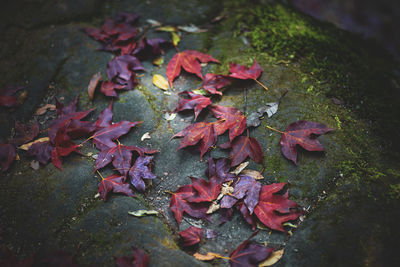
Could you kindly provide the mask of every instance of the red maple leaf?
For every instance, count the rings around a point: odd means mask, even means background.
[[[253,231],[254,229],[255,231],[257,224],[256,216],[253,214],[255,213],[251,214],[247,207],[243,202],[240,202],[236,204],[236,207],[241,213],[246,222],[251,225]]]
[[[145,37],[141,39],[136,47],[131,53],[138,57],[143,58],[140,56],[146,54],[147,51],[151,52],[154,55],[158,55],[163,53],[163,51],[161,48],[162,45],[168,43],[165,39],[159,38],[146,39]]]
[[[64,157],[68,155],[73,152],[75,152],[80,153],[78,149],[78,145],[71,141],[71,139],[67,134],[68,123],[66,123],[63,127],[59,128],[54,139],[54,148],[51,152],[51,159],[54,166],[61,170],[62,170],[61,165],[62,164],[61,157]]]
[[[245,136],[241,136],[237,138],[231,143],[226,143],[219,146],[221,148],[225,149],[231,147],[232,149],[230,153],[231,162],[231,166],[235,166],[243,162],[248,156],[252,159],[257,163],[262,164],[263,158],[263,152],[261,146],[255,138]]]
[[[197,117],[203,109],[212,104],[211,99],[202,95],[196,94],[192,92],[188,91],[184,91],[178,94],[181,95],[187,94],[189,97],[189,99],[181,99],[178,104],[178,105],[175,110],[177,112],[181,112],[179,111],[194,109],[195,117],[196,121]]]
[[[221,183],[227,181],[235,179],[235,175],[229,172],[229,171],[231,167],[229,159],[225,158],[223,158],[215,159],[210,157],[208,161],[208,167],[205,173],[207,177],[211,180],[211,179],[215,179],[216,181]]]
[[[145,252],[144,250],[134,247],[132,247],[133,251],[133,256],[131,257],[115,257],[115,264],[119,267],[147,267],[148,265],[149,257]]]
[[[2,168],[2,172],[5,172],[10,166],[12,164],[16,157],[16,150],[14,146],[10,144],[0,144],[0,163]]]
[[[255,80],[261,75],[262,71],[262,70],[260,66],[254,58],[253,66],[249,68],[240,64],[230,63],[230,72],[229,77],[239,79],[251,79]]]
[[[106,166],[107,165],[112,162],[113,166],[125,177],[128,172],[131,165],[132,155],[132,151],[136,151],[140,156],[144,156],[144,154],[152,154],[158,152],[157,150],[152,150],[144,148],[133,146],[126,146],[119,144],[112,147],[103,150],[99,153],[95,163],[95,171]]]
[[[259,244],[249,243],[249,240],[259,232],[255,232],[250,238],[246,240],[237,247],[230,255],[230,267],[240,267],[244,266],[253,267],[257,267],[259,263],[260,263],[269,257],[273,250],[272,248],[268,248]]]
[[[117,174],[113,174],[105,178],[101,177],[101,181],[98,185],[98,189],[100,196],[100,198],[104,201],[106,201],[107,195],[110,191],[114,192],[115,193],[122,193],[128,196],[135,197],[134,193],[130,187],[129,183],[124,182],[126,176],[122,176]]]
[[[205,63],[208,62],[212,62],[219,63],[219,61],[209,55],[193,50],[185,50],[185,51],[175,54],[168,63],[166,72],[171,88],[173,82],[175,78],[179,76],[182,68],[187,72],[195,74],[202,79],[203,79],[201,71],[201,66],[199,62]]]
[[[229,138],[231,142],[238,136],[243,133],[246,128],[246,118],[241,111],[233,107],[226,107],[218,105],[213,105],[210,109],[214,116],[220,120],[215,123],[215,130],[218,136],[222,134],[229,129]]]
[[[170,208],[173,213],[176,220],[179,226],[182,220],[183,213],[186,213],[192,217],[197,218],[205,218],[208,207],[202,203],[196,204],[198,203],[189,203],[186,199],[194,195],[196,192],[193,185],[189,184],[178,188],[178,190],[174,193],[172,193],[170,204]]]
[[[151,162],[153,158],[153,156],[139,156],[136,160],[134,164],[129,170],[130,182],[136,189],[140,191],[144,191],[146,186],[144,180],[142,179],[154,179],[157,177],[151,171]]]
[[[203,155],[216,143],[217,139],[217,135],[214,129],[214,123],[206,122],[199,122],[190,125],[178,133],[171,138],[180,137],[184,137],[179,146],[177,150],[189,146],[195,145],[201,141],[200,148],[200,154],[201,152],[200,158],[202,159]]]
[[[116,144],[112,141],[127,133],[128,133],[131,128],[143,122],[136,122],[123,121],[116,123],[112,124],[112,119],[113,115],[112,108],[112,101],[109,106],[100,113],[96,122],[95,121],[95,126],[97,129],[95,133],[88,139],[93,139],[93,142],[99,150],[104,150],[116,146]]]
[[[275,183],[270,185],[266,185],[262,187],[260,192],[258,205],[255,207],[254,212],[257,217],[263,224],[272,229],[284,232],[286,232],[284,228],[282,227],[282,223],[291,220],[295,220],[303,213],[297,209],[299,205],[293,201],[288,199],[288,190],[282,195],[278,193],[285,187],[286,183]]]
[[[51,153],[54,148],[54,146],[49,141],[46,141],[42,142],[38,142],[31,145],[27,152],[28,156],[36,156],[38,161],[44,165],[46,165],[51,158]]]
[[[229,77],[233,78],[246,80],[248,79],[252,79],[265,89],[268,90],[268,88],[263,84],[259,81],[256,79],[261,75],[262,71],[262,70],[260,66],[256,60],[254,59],[253,65],[249,68],[245,66],[233,63],[230,63],[230,72]]]
[[[180,231],[178,234],[180,235],[182,243],[182,247],[183,245],[185,247],[194,245],[200,242],[201,238],[203,234],[203,229],[197,227],[191,226],[189,228],[183,231]]]
[[[205,90],[212,94],[216,94],[221,95],[223,93],[217,90],[220,89],[228,85],[230,82],[229,76],[224,75],[220,75],[209,73],[207,73],[204,77],[203,83],[202,86]]]
[[[209,181],[202,179],[191,177],[192,185],[196,192],[196,194],[192,196],[187,198],[186,200],[193,203],[206,202],[210,202],[216,199],[220,193],[221,191],[221,183],[217,183],[213,178]]]
[[[126,90],[125,86],[120,84],[117,84],[111,81],[104,81],[101,85],[101,91],[104,95],[114,97],[118,97],[117,92],[114,90]]]
[[[282,152],[284,156],[288,159],[292,161],[297,165],[297,145],[299,145],[305,149],[309,151],[324,151],[322,144],[315,137],[335,130],[320,123],[301,120],[292,123],[287,127],[285,132],[279,132],[282,134],[280,142]]]
[[[22,123],[15,121],[15,129],[16,133],[14,137],[12,138],[11,143],[12,143],[18,146],[26,143],[34,139],[39,133],[39,125],[37,122],[35,123],[29,127],[26,125]]]

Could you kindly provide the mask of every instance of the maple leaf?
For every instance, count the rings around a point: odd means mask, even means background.
[[[251,214],[247,207],[243,202],[240,202],[236,204],[236,207],[241,213],[246,222],[252,226],[252,230],[255,230],[257,225],[256,218],[257,217],[253,214],[255,213]]]
[[[93,138],[93,142],[99,150],[103,150],[115,146],[114,140],[127,133],[128,133],[131,128],[143,122],[136,122],[122,121],[117,123],[116,123],[96,131],[92,137]]]
[[[187,94],[189,97],[189,99],[181,99],[178,104],[178,105],[175,110],[175,112],[179,112],[183,110],[187,110],[194,109],[195,117],[196,121],[197,117],[203,109],[212,104],[211,99],[202,95],[196,94],[192,92],[188,91],[184,91],[178,94],[181,95]]]
[[[142,38],[139,42],[139,43],[131,53],[139,57],[144,54],[148,51],[155,55],[163,54],[163,50],[161,48],[162,45],[167,43],[169,42],[164,39],[160,38],[146,39],[148,38]]]
[[[205,218],[208,207],[202,203],[189,203],[186,199],[194,195],[196,192],[193,185],[189,184],[178,188],[178,190],[174,193],[172,195],[170,202],[170,208],[173,213],[176,220],[179,226],[182,220],[183,214],[184,212],[194,218]]]
[[[212,94],[216,94],[221,95],[223,93],[217,90],[225,87],[230,83],[229,76],[224,75],[220,75],[209,73],[207,73],[204,77],[203,84],[202,82],[202,87],[207,91]]]
[[[229,77],[239,79],[251,79],[255,80],[256,79],[261,75],[262,71],[261,67],[260,66],[256,60],[254,59],[253,65],[249,68],[240,64],[230,63],[230,72]]]
[[[229,77],[233,78],[246,80],[248,79],[252,79],[265,89],[268,90],[268,88],[263,84],[259,81],[256,79],[261,75],[262,71],[262,70],[255,58],[253,64],[251,68],[249,68],[245,66],[233,63],[230,63],[230,72]]]
[[[114,90],[122,90],[120,89],[126,90],[125,86],[120,84],[117,84],[111,81],[104,81],[101,85],[101,91],[104,95],[114,97],[118,97],[117,92]]]
[[[239,176],[236,182],[233,187],[234,191],[232,195],[225,195],[221,200],[221,208],[231,208],[239,200],[244,198],[244,202],[249,210],[251,215],[252,214],[255,206],[257,205],[259,197],[259,193],[262,185],[253,178],[248,176]]]
[[[192,185],[195,190],[198,193],[186,199],[186,200],[190,202],[196,203],[203,202],[210,202],[216,199],[220,193],[221,191],[221,183],[217,183],[213,178],[209,181],[202,179],[191,177]]]
[[[219,61],[209,55],[193,50],[185,50],[185,51],[175,54],[168,63],[166,72],[171,88],[173,82],[175,78],[179,76],[182,68],[187,72],[195,74],[202,79],[203,79],[201,72],[201,66],[199,62],[205,63],[212,62],[219,63]]]
[[[288,125],[285,132],[282,132],[268,126],[269,129],[274,130],[282,134],[280,141],[281,149],[284,156],[288,159],[292,161],[297,165],[297,145],[299,145],[305,149],[309,151],[325,151],[322,145],[315,137],[326,133],[334,130],[321,123],[313,122],[303,120],[299,120]]]
[[[215,159],[210,157],[208,161],[208,168],[207,168],[205,173],[207,177],[211,180],[212,179],[216,179],[217,182],[221,183],[227,181],[229,181],[235,179],[235,175],[231,173],[229,173],[230,168],[231,168],[229,159],[225,158],[223,158]]]
[[[80,153],[78,149],[79,146],[72,142],[70,138],[67,134],[68,123],[63,126],[63,127],[59,128],[54,139],[54,148],[51,152],[51,159],[54,166],[61,170],[62,170],[61,166],[62,160],[61,162],[61,157],[64,157],[75,151],[75,152]]]
[[[255,138],[245,136],[241,136],[237,138],[231,143],[226,143],[219,146],[221,148],[225,149],[231,147],[232,149],[230,153],[230,157],[232,161],[230,166],[235,166],[243,162],[248,156],[252,159],[257,163],[262,164],[263,158],[263,154],[261,146]]]
[[[225,223],[231,219],[233,215],[233,209],[231,208],[228,209],[224,208],[220,208],[220,213],[219,211],[220,216],[219,219],[220,221],[220,225]]]
[[[49,141],[45,141],[43,142],[39,142],[32,144],[29,148],[27,152],[28,156],[36,156],[38,161],[44,165],[46,165],[51,158],[51,153],[54,148],[54,146]]]
[[[215,123],[215,130],[218,136],[222,134],[229,129],[229,138],[231,142],[238,136],[243,133],[246,128],[246,118],[241,111],[235,108],[231,107],[226,107],[218,105],[213,105],[210,109],[214,116],[220,120]]]
[[[98,189],[100,196],[100,198],[104,201],[106,201],[107,195],[110,191],[114,192],[115,193],[122,193],[128,196],[135,197],[134,193],[130,187],[129,183],[124,182],[126,176],[122,176],[117,174],[113,174],[105,178],[101,176],[101,181],[98,185]]]
[[[2,172],[4,172],[9,169],[9,168],[15,159],[16,157],[16,150],[14,146],[10,144],[0,144],[0,163],[2,168]]]
[[[99,115],[95,123],[96,130],[102,129],[102,128],[110,126],[112,122],[113,114],[112,108],[113,102],[110,102],[109,106],[102,111]]]
[[[189,228],[183,231],[180,231],[178,234],[180,235],[182,243],[182,247],[183,245],[185,247],[194,245],[200,242],[203,233],[203,229],[197,227],[191,226]]]
[[[243,267],[241,266],[257,267],[259,263],[263,261],[268,258],[273,251],[273,249],[257,244],[253,243],[249,243],[249,240],[259,232],[255,232],[250,238],[246,240],[237,247],[230,255],[230,266],[233,267]]]
[[[18,146],[26,143],[34,139],[39,133],[39,125],[37,122],[35,123],[30,127],[22,123],[15,121],[15,129],[16,133],[14,137],[12,138],[11,143],[16,145]]]
[[[126,146],[119,144],[112,147],[103,150],[99,153],[95,163],[95,171],[106,166],[107,165],[112,162],[113,166],[125,177],[128,172],[131,165],[132,155],[132,151],[136,151],[141,157],[145,154],[152,154],[158,152],[157,150],[152,150],[144,148],[133,146]]]
[[[147,267],[148,265],[149,257],[145,252],[144,250],[134,247],[132,247],[133,251],[133,256],[131,257],[115,257],[115,264],[119,267]]]
[[[131,179],[130,181],[133,186],[138,190],[140,191],[144,191],[146,186],[144,180],[142,179],[154,179],[157,177],[151,171],[150,165],[153,158],[153,156],[139,156],[136,160],[134,164],[129,170],[129,175]]]
[[[197,145],[196,144],[201,141],[200,148],[200,154],[201,152],[200,158],[202,159],[203,155],[216,143],[217,139],[217,135],[214,129],[214,123],[206,122],[199,122],[190,125],[178,133],[171,138],[180,137],[184,137],[179,146],[177,150],[189,146]]]
[[[254,210],[254,212],[257,217],[263,224],[272,229],[284,232],[286,232],[282,226],[284,222],[297,219],[302,213],[302,212],[296,209],[300,206],[293,201],[288,199],[288,190],[282,195],[277,193],[281,191],[285,187],[286,183],[272,183],[274,184],[262,186],[259,197],[259,201],[257,205]]]

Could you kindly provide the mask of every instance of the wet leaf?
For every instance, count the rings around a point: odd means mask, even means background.
[[[203,229],[197,227],[191,226],[189,228],[183,231],[179,232],[179,234],[181,238],[182,246],[184,246],[185,247],[194,245],[200,242],[203,233]]]
[[[302,120],[291,123],[282,134],[280,142],[282,152],[284,156],[288,159],[292,161],[297,165],[297,145],[309,151],[324,151],[322,144],[314,137],[324,134],[328,132],[334,131],[334,129],[328,127],[323,124],[315,122]]]
[[[265,225],[271,229],[276,230],[283,232],[286,232],[282,225],[282,223],[292,220],[296,220],[302,213],[302,211],[298,210],[299,205],[293,201],[288,199],[288,190],[283,194],[278,194],[286,185],[286,183],[273,183],[275,184],[267,185],[263,186],[259,195],[259,201],[257,206],[255,207],[254,212],[258,219]]]
[[[203,79],[201,72],[201,67],[199,62],[205,63],[206,62],[212,62],[219,63],[219,61],[215,59],[210,55],[204,54],[194,50],[186,50],[176,54],[172,57],[167,66],[167,75],[171,88],[173,82],[175,78],[179,76],[182,68],[187,72],[195,74],[202,79]]]
[[[155,215],[159,214],[158,211],[154,210],[135,210],[137,211],[132,211],[128,212],[128,214],[136,217],[142,217],[148,215]]]
[[[129,184],[124,182],[125,178],[126,177],[117,174],[113,174],[105,178],[101,177],[101,181],[98,185],[98,189],[100,196],[100,198],[104,201],[106,201],[108,193],[112,191],[112,192],[117,193],[122,193],[128,196],[135,197],[135,196],[132,189],[131,189]]]
[[[154,179],[157,177],[151,171],[151,164],[153,157],[154,156],[139,156],[136,160],[134,164],[129,170],[130,183],[139,191],[144,191],[146,186],[144,180],[142,179]]]
[[[101,73],[99,72],[94,74],[89,82],[88,89],[88,95],[90,100],[93,100],[94,96],[95,90],[98,84],[102,79]]]
[[[190,92],[191,91],[184,91],[178,94],[181,95],[188,95],[189,99],[184,98],[179,101],[178,105],[175,110],[176,112],[180,112],[180,111],[193,109],[195,114],[195,121],[202,110],[212,104],[212,102],[210,98]]]
[[[156,74],[153,77],[152,81],[155,86],[163,90],[168,90],[169,86],[168,82],[162,75]]]

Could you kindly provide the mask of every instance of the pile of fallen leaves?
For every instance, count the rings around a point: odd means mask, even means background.
[[[253,170],[244,170],[249,162],[244,162],[248,157],[258,164],[263,164],[263,149],[257,140],[250,136],[251,128],[258,127],[265,113],[270,117],[277,113],[279,104],[286,92],[275,103],[269,103],[247,117],[242,111],[236,108],[213,104],[213,100],[218,99],[235,79],[253,81],[268,91],[268,87],[258,80],[262,73],[262,68],[255,59],[251,67],[230,63],[229,74],[208,73],[203,76],[202,67],[204,63],[220,63],[210,55],[194,50],[179,51],[177,47],[180,39],[179,27],[163,26],[152,21],[152,28],[155,24],[158,30],[171,32],[172,42],[159,38],[149,39],[145,36],[149,28],[136,27],[139,15],[123,12],[117,14],[114,19],[107,19],[100,28],[87,27],[83,30],[92,38],[101,44],[100,49],[114,54],[114,58],[107,64],[107,80],[103,80],[100,73],[96,73],[89,83],[88,90],[89,98],[94,99],[95,91],[98,86],[103,94],[110,97],[118,97],[118,90],[131,90],[138,84],[137,71],[145,71],[140,60],[151,58],[154,64],[161,65],[163,61],[159,56],[164,53],[162,47],[172,44],[178,51],[169,61],[166,71],[168,82],[160,75],[153,76],[153,83],[160,88],[166,90],[180,74],[182,69],[202,79],[201,90],[179,92],[181,98],[174,112],[194,110],[194,122],[173,136],[173,138],[183,138],[177,150],[191,146],[199,150],[201,159],[209,151],[216,146],[219,136],[228,133],[229,141],[217,147],[230,150],[229,158],[208,158],[207,179],[191,177],[191,183],[178,188],[171,196],[170,207],[179,226],[185,214],[194,218],[209,220],[212,213],[219,211],[221,225],[232,217],[233,211],[237,209],[254,231],[260,224],[269,229],[287,233],[284,224],[298,219],[304,212],[297,203],[289,199],[288,183],[273,183],[265,186],[259,181],[263,179],[261,172]],[[121,144],[118,138],[128,133],[132,127],[139,125],[141,122],[122,121],[112,124],[112,103],[100,113],[95,122],[82,120],[93,110],[77,111],[78,97],[65,106],[56,99],[56,108],[58,116],[47,129],[47,136],[34,140],[40,134],[38,123],[28,126],[15,122],[15,134],[6,144],[0,144],[0,162],[4,173],[17,157],[16,149],[26,150],[28,156],[35,156],[40,163],[44,165],[50,161],[61,170],[62,159],[73,152],[80,153],[78,149],[90,140],[99,151],[94,168],[102,178],[98,186],[101,199],[106,200],[108,192],[122,193],[128,196],[134,196],[133,188],[142,193],[146,189],[147,181],[157,177],[151,171],[153,155],[157,150]],[[280,144],[283,156],[297,164],[297,147],[300,146],[309,151],[323,151],[323,147],[315,137],[334,130],[320,123],[301,120],[289,124],[284,132],[268,126],[267,128],[281,134]],[[215,258],[229,259],[231,266],[258,266],[262,261],[264,266],[268,266],[281,257],[284,250],[275,251],[262,245],[248,242],[253,235],[232,252],[229,257],[210,252],[206,255],[195,253],[195,258],[202,260],[211,260]],[[148,256],[142,251],[134,247],[134,258],[124,257],[115,259],[118,266],[147,266]],[[180,233],[183,246],[193,246],[200,242],[205,230],[192,226]],[[9,107],[16,106],[18,102],[14,94],[22,88],[10,88],[0,95],[0,105]],[[111,164],[115,169],[115,173],[104,178],[98,171]],[[209,121],[197,121],[199,114],[207,110],[214,117]],[[79,145],[73,141],[82,138],[88,138]]]

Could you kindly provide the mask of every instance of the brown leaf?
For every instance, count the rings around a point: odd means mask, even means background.
[[[256,180],[259,180],[264,179],[263,175],[259,172],[255,170],[243,170],[241,173],[241,174],[251,177]]]
[[[88,95],[90,100],[93,100],[95,90],[98,84],[102,79],[101,73],[99,72],[95,74],[94,74],[91,79],[88,86]]]
[[[41,107],[36,110],[35,115],[42,115],[46,113],[48,109],[49,110],[53,111],[56,110],[56,106],[53,104],[47,104]]]
[[[212,260],[216,258],[225,258],[225,259],[228,257],[225,257],[217,253],[210,252],[206,252],[208,253],[204,255],[196,252],[196,253],[192,255],[197,259],[203,261],[208,261]]]

